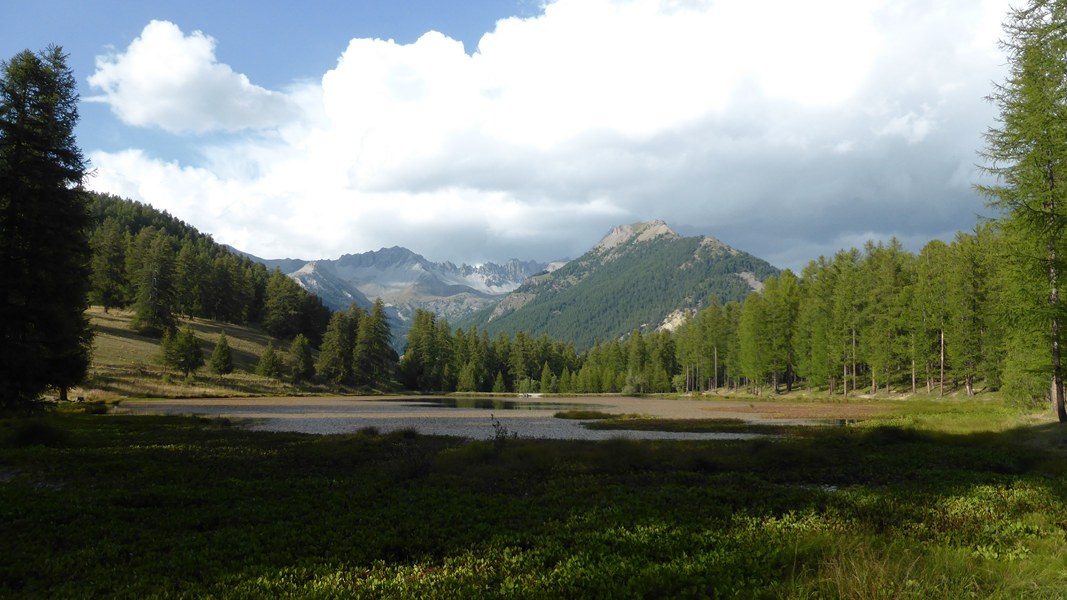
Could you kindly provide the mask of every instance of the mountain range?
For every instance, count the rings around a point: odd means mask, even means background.
[[[523,283],[530,276],[557,268],[565,262],[549,263],[512,259],[502,264],[488,263],[475,266],[432,261],[403,247],[392,247],[370,252],[344,255],[334,260],[265,259],[242,253],[272,270],[276,268],[316,295],[331,309],[342,310],[354,304],[367,309],[379,298],[385,303],[397,337],[402,339],[416,309],[428,310],[452,322],[493,305]]]
[[[485,328],[491,334],[522,331],[534,336],[547,335],[551,338],[573,342],[580,351],[588,348],[596,342],[621,337],[635,330],[651,331],[672,328],[703,307],[714,297],[720,301],[742,300],[752,291],[761,289],[764,279],[779,273],[778,269],[758,257],[732,248],[711,236],[680,236],[661,220],[615,227],[590,251],[552,272],[532,276],[496,305],[459,322]]]
[[[353,303],[366,308],[379,298],[387,305],[397,343],[400,347],[416,309],[428,310],[458,326],[476,326],[492,333],[524,331],[574,343],[581,350],[600,340],[621,336],[635,329],[655,329],[668,326],[705,305],[713,295],[722,301],[740,300],[778,270],[762,259],[732,248],[709,236],[679,236],[663,220],[614,227],[597,245],[576,260],[548,263],[512,259],[502,264],[490,263],[474,266],[431,261],[407,249],[398,247],[342,256],[336,260],[264,259],[244,254],[272,269],[278,268],[337,311]]]

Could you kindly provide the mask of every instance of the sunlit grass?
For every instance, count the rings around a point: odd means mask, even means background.
[[[93,358],[86,383],[71,394],[90,400],[110,400],[135,397],[156,398],[261,396],[268,395],[300,395],[331,391],[323,387],[305,384],[297,386],[287,382],[258,375],[254,372],[260,356],[271,340],[284,361],[288,359],[284,342],[271,338],[261,331],[251,328],[202,319],[181,319],[181,326],[190,326],[198,339],[206,361],[210,356],[221,333],[226,333],[233,355],[235,372],[222,376],[211,375],[206,365],[187,379],[162,364],[159,339],[138,334],[129,328],[134,314],[129,310],[112,309],[106,313],[99,307],[92,307],[87,311],[95,331]]]
[[[745,442],[549,441],[507,438],[499,443],[421,436],[410,430],[383,435],[372,429],[338,437],[258,433],[241,429],[222,419],[82,414],[77,406],[31,419],[0,419],[0,535],[6,551],[0,566],[0,597],[506,597],[1059,598],[1067,588],[1067,462],[1059,452],[1065,436],[1057,424],[1027,425],[1024,408],[990,405],[965,433],[952,430],[958,407],[933,404],[844,427],[808,427],[804,436],[782,435]],[[1004,419],[1022,423],[1004,429]]]

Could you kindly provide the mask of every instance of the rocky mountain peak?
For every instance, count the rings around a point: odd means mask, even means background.
[[[616,226],[593,248],[602,252],[610,250],[631,242],[642,242],[652,240],[664,236],[671,238],[681,237],[675,232],[663,221],[658,219],[652,221]]]

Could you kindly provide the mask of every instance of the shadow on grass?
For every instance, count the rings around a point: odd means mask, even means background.
[[[823,428],[805,436],[740,442],[611,440],[604,442],[509,439],[500,445],[400,432],[384,435],[372,430],[337,436],[256,433],[204,418],[55,415],[47,423],[67,435],[60,446],[14,444],[14,421],[0,421],[0,471],[10,474],[0,486],[0,534],[10,549],[0,569],[0,594],[27,597],[107,595],[162,595],[585,596],[943,596],[946,588],[1004,597],[1060,580],[1039,581],[1039,574],[1061,566],[1067,510],[1061,430],[1053,424],[992,433],[953,435],[895,427]]]

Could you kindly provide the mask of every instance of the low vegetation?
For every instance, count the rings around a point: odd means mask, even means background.
[[[1060,598],[1067,588],[1067,448],[1057,425],[1030,416],[1030,409],[996,402],[934,401],[885,404],[886,415],[843,427],[809,428],[803,437],[786,431],[760,440],[739,442],[541,441],[516,438],[487,424],[484,441],[421,436],[411,431],[324,436],[251,432],[222,420],[57,413],[0,422],[0,538],[6,542],[0,565],[0,597],[273,597],[291,595],[322,597],[682,597]]]

